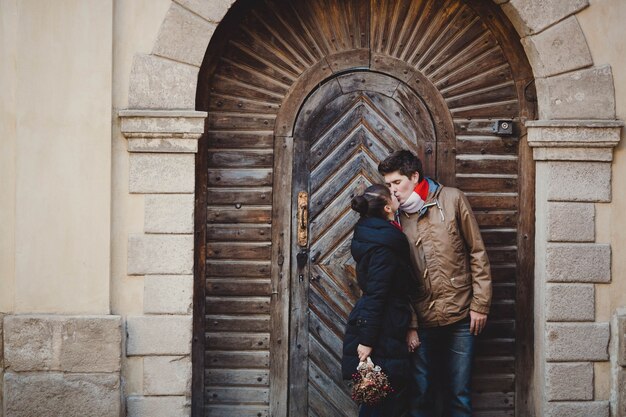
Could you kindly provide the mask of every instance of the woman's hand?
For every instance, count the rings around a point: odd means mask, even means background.
[[[409,352],[414,352],[419,346],[421,342],[419,340],[418,334],[416,329],[409,329],[407,332],[406,339],[407,345]]]
[[[357,348],[357,352],[359,359],[361,362],[365,362],[369,356],[370,356],[373,349],[372,347],[367,346],[359,344]]]

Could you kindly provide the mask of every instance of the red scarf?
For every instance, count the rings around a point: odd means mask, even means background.
[[[411,214],[416,213],[421,210],[425,203],[428,197],[429,189],[429,185],[428,180],[424,179],[415,186],[414,190],[406,201],[400,205],[400,209],[405,212]]]

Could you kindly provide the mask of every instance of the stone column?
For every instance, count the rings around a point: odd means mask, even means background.
[[[595,286],[608,284],[611,280],[611,245],[595,242],[595,204],[611,202],[611,170],[612,152],[620,138],[621,122],[600,120],[528,121],[528,143],[532,147],[536,166],[536,253],[535,276],[535,395],[539,409],[537,415],[549,417],[563,417],[577,415],[609,416],[609,402],[596,400],[594,393],[594,362],[609,360],[608,348],[610,335],[609,322],[597,322],[595,318]]]
[[[122,132],[127,139],[130,156],[129,192],[144,195],[145,207],[144,233],[129,236],[128,263],[128,275],[144,275],[144,315],[127,317],[126,355],[143,357],[143,395],[127,398],[127,415],[131,417],[188,416],[190,412],[191,378],[192,300],[193,291],[195,155],[198,148],[198,140],[204,130],[205,112],[170,110],[120,110]]]

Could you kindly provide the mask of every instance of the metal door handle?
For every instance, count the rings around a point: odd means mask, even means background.
[[[308,243],[308,196],[307,192],[301,191],[298,195],[298,209],[297,213],[298,233],[298,245],[301,247],[306,247]]]

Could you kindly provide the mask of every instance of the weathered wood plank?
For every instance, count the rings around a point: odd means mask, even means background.
[[[476,357],[489,356],[510,356],[514,355],[515,347],[515,343],[514,339],[488,339],[478,338],[476,342],[476,349],[475,353]]]
[[[244,279],[234,280],[231,278],[227,279],[207,279],[206,283],[207,293],[213,296],[223,295],[226,296],[269,296],[271,292],[271,285],[270,280],[264,279]]]
[[[472,59],[472,57],[477,55],[493,47],[498,42],[487,32],[485,32],[480,21],[473,13],[468,13],[467,9],[462,12],[466,14],[466,22],[462,26],[463,34],[450,42],[446,48],[436,48],[437,55],[424,66],[425,72],[429,78],[433,79],[448,68],[458,68],[462,63]]]
[[[494,228],[490,229],[481,229],[481,235],[483,240],[487,246],[504,245],[515,245],[517,241],[517,230],[512,228]]]
[[[343,333],[338,334],[328,327],[314,312],[310,312],[309,321],[309,332],[311,336],[316,338],[324,346],[326,346],[329,351],[333,352],[336,357],[340,357],[342,355]]]
[[[271,226],[268,224],[216,224],[207,224],[207,240],[213,242],[231,242],[246,241],[250,242],[259,241],[266,241],[271,238]]]
[[[268,167],[273,167],[273,152],[269,150],[209,150],[208,155],[209,163],[211,167],[231,168],[245,168]]]
[[[477,76],[488,70],[501,66],[506,63],[502,55],[500,48],[496,46],[471,58],[467,61],[453,65],[447,66],[442,70],[438,72],[437,76],[433,81],[438,88],[443,88],[459,84],[467,80]]]
[[[347,315],[344,315],[345,313],[338,311],[331,306],[324,298],[324,296],[320,294],[318,289],[316,287],[309,295],[309,307],[317,316],[321,318],[326,325],[336,334],[342,334],[345,328],[347,321]]]
[[[208,187],[214,187],[218,186],[223,187],[234,187],[239,186],[243,187],[260,186],[272,186],[272,170],[267,168],[247,169],[226,169],[210,168],[208,176]]]
[[[263,130],[255,132],[247,131],[245,132],[234,130],[232,131],[210,131],[207,133],[210,146],[215,149],[228,148],[248,148],[271,149],[273,145],[274,137],[272,130]]]
[[[214,259],[227,259],[250,260],[269,260],[271,256],[271,242],[209,242],[207,245],[207,257]]]
[[[267,350],[269,347],[269,333],[225,333],[219,332],[215,333],[211,332],[207,332],[205,337],[207,346],[207,348],[214,350],[231,350],[235,351],[250,350]]]
[[[236,209],[249,206],[262,205],[268,205],[272,200],[272,189],[268,187],[240,188],[214,188],[208,188],[208,203],[212,205],[227,205],[231,208]]]
[[[231,316],[223,315],[208,315],[206,318],[206,331],[211,332],[225,331],[226,332],[270,332],[270,319],[268,315],[248,315],[244,316],[240,315]]]
[[[285,95],[293,80],[285,81],[282,80],[281,74],[268,73],[250,65],[257,66],[258,60],[252,59],[247,59],[240,57],[233,59],[222,57],[222,61],[218,71],[218,75],[224,78],[232,79],[250,86],[253,86],[269,90],[276,93]]]
[[[266,89],[244,83],[234,79],[217,74],[216,74],[214,79],[215,81],[215,92],[219,94],[228,94],[234,91],[239,95],[243,97],[258,100],[279,103],[281,102],[282,94],[274,92],[270,89]]]
[[[484,357],[477,357],[474,364],[474,375],[478,376],[496,374],[513,374],[515,369],[515,358],[511,356],[511,357],[504,356],[500,357]]]
[[[331,406],[337,410],[341,410],[343,415],[351,415],[357,410],[357,406],[353,400],[351,399],[350,392],[345,382],[341,380],[338,382],[330,378],[328,374],[320,369],[315,363],[311,362],[309,370],[309,378],[311,385],[315,386],[320,393],[326,397],[326,407]],[[324,408],[319,411],[323,414]]]
[[[515,402],[513,393],[489,392],[490,393],[472,394],[472,400],[473,408],[477,411],[498,409],[513,410]],[[508,415],[507,413],[502,415]]]
[[[515,300],[516,292],[516,284],[511,282],[507,283],[508,282],[495,282],[491,285],[493,285],[493,299],[502,299]]]
[[[490,263],[495,265],[500,264],[515,264],[517,259],[517,247],[513,246],[488,246],[487,249],[488,256]]]
[[[332,381],[335,388],[348,392],[346,384],[343,383],[341,372],[340,357],[337,357],[335,353],[330,351],[314,337],[310,337],[309,342],[310,357],[309,366],[314,364],[316,367],[316,371],[325,375],[328,381]],[[309,374],[309,378],[314,377],[314,375]]]
[[[515,376],[512,374],[493,374],[491,375],[484,375],[474,376],[472,379],[472,387],[474,391],[478,393],[499,391],[500,392],[513,392],[515,389]]]
[[[519,114],[519,109],[517,99],[510,99],[508,100],[496,101],[488,103],[471,105],[455,108],[450,110],[453,117],[462,118],[471,118],[492,117],[504,119],[511,119],[515,117]]]
[[[515,417],[515,411],[513,410],[497,410],[495,411],[478,411],[473,413],[473,417]]]
[[[206,211],[208,223],[244,223],[248,224],[253,223],[263,223],[267,224],[271,223],[271,206],[242,206],[239,210],[230,206],[209,206]]]
[[[206,401],[209,403],[227,403],[250,404],[269,404],[269,388],[245,387],[215,387],[209,386],[205,388],[206,394]]]
[[[500,320],[490,317],[488,321],[487,325],[482,334],[482,337],[489,338],[515,338],[515,323],[514,319]],[[514,301],[514,299],[495,299],[496,303],[500,301],[512,304]]]
[[[455,114],[454,110],[460,108],[465,108],[473,106],[479,106],[492,103],[509,102],[517,102],[517,94],[515,84],[512,80],[499,84],[494,84],[489,87],[446,98],[446,101],[453,114]]]
[[[389,77],[382,77],[378,74],[370,72],[360,72],[356,73],[351,73],[338,76],[337,80],[342,89],[343,93],[361,92],[362,91],[367,93],[375,91],[391,98],[398,87],[400,81]]]
[[[263,368],[268,368],[270,361],[270,355],[269,351],[258,350],[252,351],[219,351],[211,346],[207,346],[207,349],[205,363],[207,368],[248,368],[252,369]]]
[[[518,182],[517,175],[513,174],[506,175],[490,174],[457,174],[456,179],[456,184],[458,188],[465,192],[505,192],[510,193],[517,192],[518,188]]]
[[[474,214],[476,218],[477,222],[481,228],[492,227],[516,227],[517,223],[517,211],[486,211],[474,210]]]
[[[204,407],[204,415],[207,417],[269,417],[269,407],[257,405],[252,406],[239,404],[229,405],[213,404],[209,404]]]
[[[269,297],[220,297],[206,296],[206,310],[207,314],[231,314],[235,313],[240,314],[268,314],[270,301]]]
[[[496,83],[502,83],[512,79],[510,66],[507,62],[497,65],[483,72],[461,81],[454,84],[444,81],[438,85],[442,88],[440,90],[444,97],[450,97],[455,96],[473,91],[479,90],[487,86],[490,86]],[[492,48],[495,46],[490,42],[495,42],[493,38],[488,36],[486,41],[484,51]]]
[[[249,113],[254,114],[263,113],[276,114],[281,107],[278,103],[260,100],[250,99],[250,98],[233,95],[215,93],[211,95],[209,103],[209,112],[216,112],[241,113]]]
[[[309,410],[307,415],[310,417],[322,417],[330,415],[340,417],[346,416],[350,414],[344,414],[343,410],[339,410],[331,403],[328,400],[320,390],[312,384],[308,384],[308,395],[309,405],[308,403]]]
[[[504,156],[498,157],[494,156],[488,157],[472,157],[465,155],[461,156],[457,156],[457,173],[466,174],[472,173],[491,174],[517,174],[518,162],[517,157],[512,157]]]
[[[513,210],[517,209],[519,202],[517,193],[466,193],[467,196],[472,209],[477,210]]]
[[[207,260],[207,264],[206,277],[217,277],[221,278],[225,277],[242,278],[270,278],[270,263],[262,261],[218,260]]]
[[[515,283],[517,276],[517,264],[510,264],[508,265],[492,265],[491,269],[492,271],[492,279],[494,283]]]
[[[519,147],[519,142],[517,138],[511,137],[485,136],[471,136],[459,135],[457,138],[457,154],[470,154],[493,155],[517,155]]]
[[[240,385],[247,386],[269,386],[269,371],[267,370],[230,369],[207,369],[205,372],[206,384],[210,386],[236,386]]]

